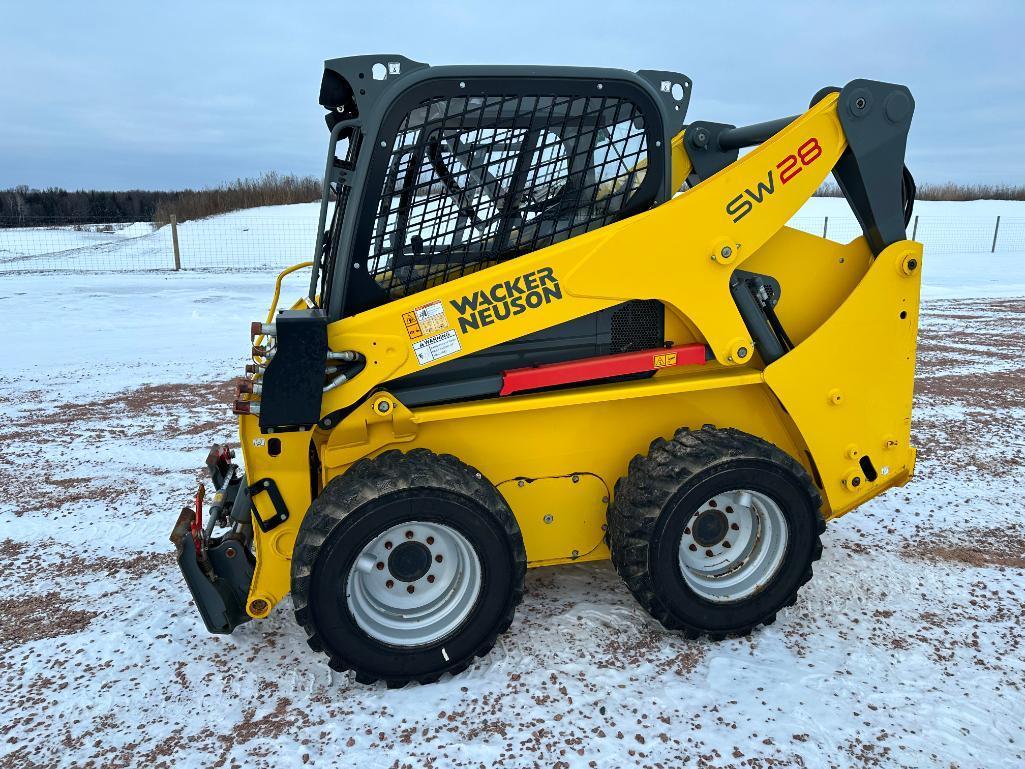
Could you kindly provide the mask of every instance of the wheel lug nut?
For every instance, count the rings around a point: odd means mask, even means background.
[[[734,511],[732,507],[731,506],[727,506],[725,509],[725,512],[729,514],[732,514]]]
[[[705,552],[706,557],[712,557],[714,554],[712,550],[708,548]]]
[[[693,543],[689,545],[689,549],[692,551],[696,551],[697,550],[697,546]]]
[[[440,564],[443,560],[443,556],[440,554],[436,554],[434,560]]]
[[[389,549],[390,550],[393,546],[393,545],[390,541],[386,541],[384,544],[385,549]]]
[[[390,579],[385,582],[386,588],[390,589],[394,587],[394,583],[393,580]]]
[[[411,584],[407,586],[407,593],[411,593],[410,594],[414,593],[415,589],[414,585]]]
[[[721,543],[723,548],[731,548],[731,543],[728,541],[724,541]]]
[[[432,536],[428,536],[426,539],[426,544],[429,545],[433,545],[435,540]]]
[[[384,564],[383,562],[379,562],[376,564],[376,568],[379,570],[383,570],[384,568]]]
[[[434,583],[436,578],[432,575],[428,575],[426,579],[428,583]]]
[[[717,502],[713,499],[708,502],[708,506],[712,508],[718,507],[717,506]]]
[[[411,531],[406,530],[405,535],[406,539],[411,539],[414,537],[414,533]]]
[[[685,530],[685,534],[689,535],[691,534],[691,530],[690,527],[686,527]]]
[[[740,529],[739,525],[736,523],[732,523],[731,525],[731,529],[735,531],[739,531]]]

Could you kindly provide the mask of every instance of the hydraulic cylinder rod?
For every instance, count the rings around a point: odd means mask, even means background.
[[[796,120],[800,116],[791,116],[769,121],[727,129],[719,133],[718,138],[719,147],[724,151],[730,151],[758,145],[766,141]]]

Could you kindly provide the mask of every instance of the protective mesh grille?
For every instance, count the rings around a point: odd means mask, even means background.
[[[603,226],[633,211],[627,210],[644,178],[649,154],[642,112],[631,100],[609,97],[512,96],[440,97],[424,101],[404,117],[395,136],[371,237],[366,269],[392,300]]]
[[[610,321],[610,353],[616,353],[651,349],[659,347],[664,343],[664,306],[659,300],[634,300],[623,304],[616,308]]]

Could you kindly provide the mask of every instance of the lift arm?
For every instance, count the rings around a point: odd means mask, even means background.
[[[353,349],[367,357],[367,369],[357,378],[326,395],[322,414],[353,404],[375,385],[633,299],[657,298],[686,316],[700,332],[718,362],[729,367],[750,361],[755,342],[730,293],[730,279],[736,269],[787,223],[834,168],[841,177],[874,252],[887,242],[903,238],[901,188],[902,156],[913,101],[904,87],[857,80],[842,90],[822,93],[812,107],[798,118],[739,129],[723,129],[725,145],[717,144],[721,153],[775,131],[764,143],[677,197],[645,213],[330,324],[329,342],[332,349]],[[503,286],[523,286],[548,275],[553,298],[500,322],[474,304],[503,295]],[[445,346],[418,357],[405,318],[428,306],[442,313],[438,322],[452,332],[441,341]],[[698,154],[688,155],[700,175]]]

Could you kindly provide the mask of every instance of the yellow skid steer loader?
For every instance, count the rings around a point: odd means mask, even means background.
[[[312,648],[363,682],[430,682],[487,653],[512,622],[527,568],[609,559],[640,604],[667,628],[718,639],[773,622],[811,576],[826,522],[911,477],[916,453],[909,443],[922,247],[905,236],[916,190],[903,160],[914,101],[904,86],[865,80],[819,91],[803,114],[744,127],[685,119],[692,83],[678,72],[519,66],[432,67],[395,55],[345,57],[327,62],[320,93],[331,135],[315,250],[308,295],[288,308],[271,314],[253,325],[253,362],[237,386],[241,463],[226,446],[214,446],[208,458],[213,492],[182,512],[172,536],[183,574],[209,631],[226,634],[247,620],[265,618],[287,595]],[[785,226],[831,172],[864,231],[846,246]]]

